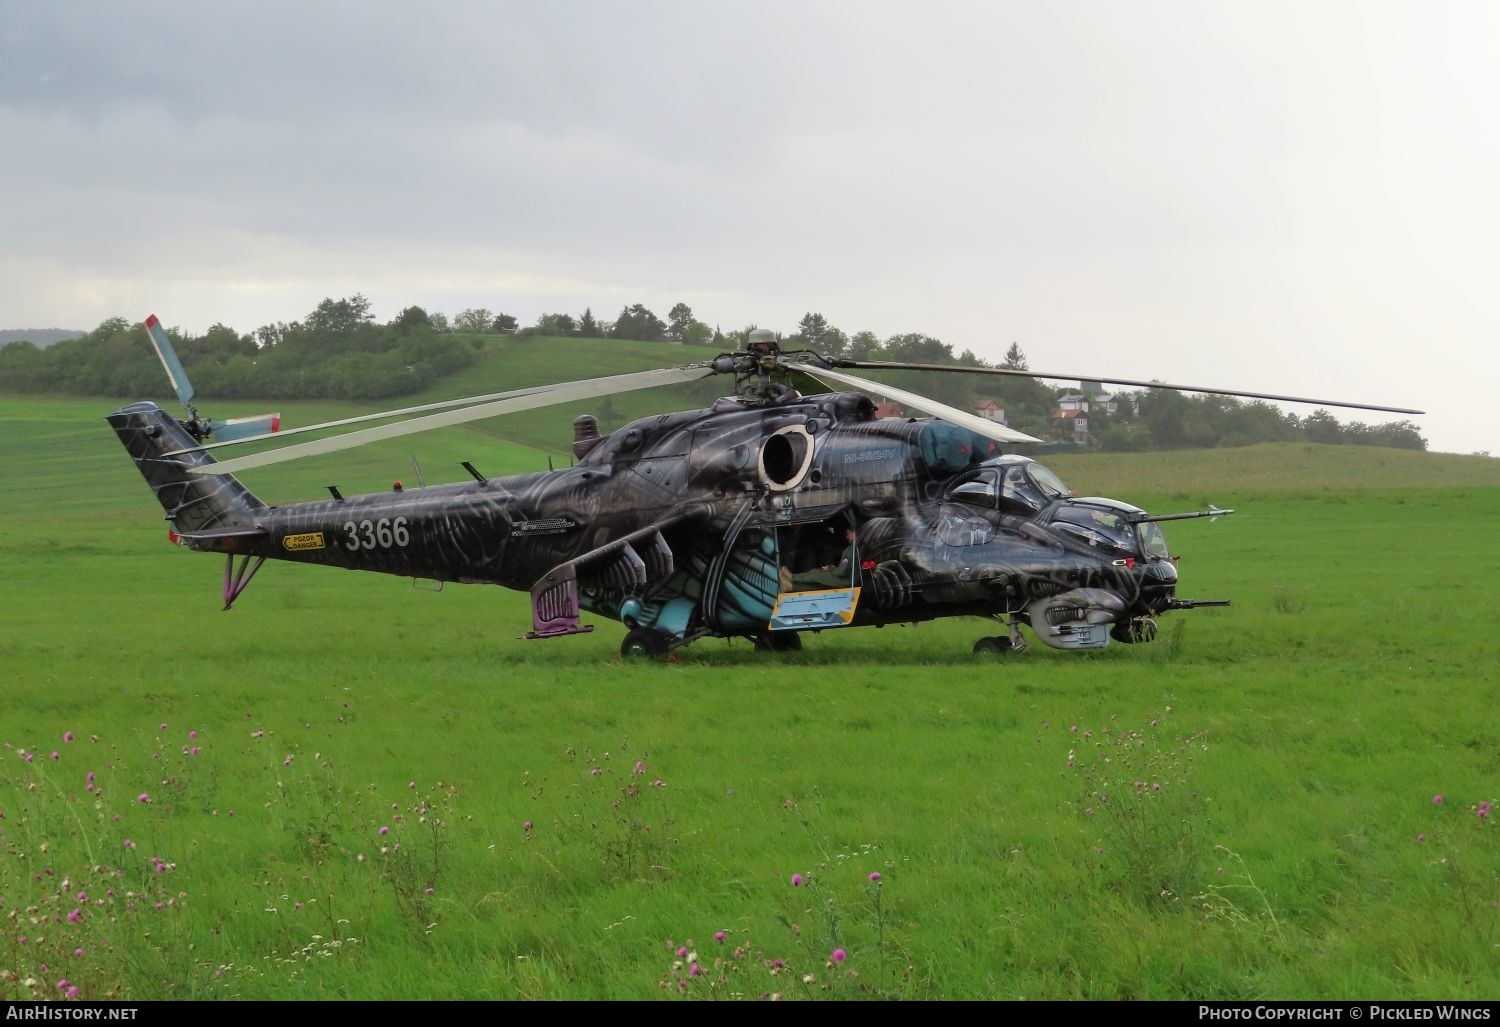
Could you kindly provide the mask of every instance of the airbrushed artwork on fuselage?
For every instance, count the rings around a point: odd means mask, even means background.
[[[1138,509],[1109,500],[1075,500],[1055,474],[1026,457],[999,455],[997,443],[965,428],[932,419],[876,419],[868,396],[846,392],[806,399],[791,393],[780,404],[752,405],[730,397],[710,408],[642,419],[601,438],[587,417],[576,426],[574,467],[491,479],[471,468],[472,482],[372,494],[266,507],[231,477],[165,475],[157,489],[182,492],[171,504],[181,536],[194,548],[455,582],[490,583],[533,592],[535,637],[577,632],[579,610],[589,610],[676,644],[706,635],[762,635],[781,594],[837,586],[825,569],[842,562],[862,598],[847,623],[870,626],[965,614],[1019,620],[1057,648],[1098,648],[1108,630],[1143,622],[1171,604],[1176,575],[1157,525],[1132,523]],[[117,431],[150,479],[151,454],[191,443],[179,424],[149,403],[112,414]],[[195,452],[189,463],[213,459]]]

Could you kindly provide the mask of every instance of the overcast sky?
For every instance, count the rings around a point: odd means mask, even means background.
[[[241,331],[302,317],[322,299],[364,292],[384,320],[411,303],[449,314],[480,306],[531,322],[546,311],[612,316],[637,301],[663,315],[679,300],[725,331],[751,322],[788,332],[811,310],[848,332],[924,332],[995,361],[1017,341],[1035,368],[1412,406],[1430,411],[1416,421],[1435,450],[1500,452],[1500,287],[1500,8],[1488,2],[999,3],[747,2],[172,2],[5,0],[0,13],[0,327],[93,327],[106,317],[157,315],[194,333],[221,321]]]

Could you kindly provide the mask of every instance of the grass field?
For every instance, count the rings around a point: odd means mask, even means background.
[[[232,612],[219,612],[219,562],[168,544],[160,510],[102,419],[112,401],[0,399],[0,691],[0,998],[813,998],[1007,999],[1498,998],[1500,987],[1500,844],[1486,804],[1500,801],[1498,460],[1379,450],[1293,446],[1052,461],[1072,487],[1168,510],[1235,506],[1233,518],[1166,525],[1188,597],[1232,599],[1235,606],[1170,616],[1158,644],[1071,655],[1035,647],[1007,660],[969,654],[985,624],[958,621],[817,635],[799,655],[759,653],[744,644],[698,643],[662,665],[618,661],[619,624],[577,638],[525,643],[529,607],[521,594],[457,585],[433,595],[401,579],[268,564]],[[245,482],[270,501],[388,487],[419,456],[428,481],[456,480],[462,458],[493,474],[544,467],[546,456],[508,438],[566,453],[568,412],[433,434],[305,465],[247,473]],[[529,384],[530,363],[504,381],[498,354],[471,391]],[[333,405],[282,406],[289,424],[338,411]],[[599,358],[575,377],[612,372]]]

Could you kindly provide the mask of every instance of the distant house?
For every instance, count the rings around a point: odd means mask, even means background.
[[[975,414],[980,417],[1002,425],[1007,424],[1005,410],[992,400],[984,399],[979,401],[974,410]]]
[[[875,409],[875,415],[877,419],[902,418],[906,416],[904,411],[901,406],[893,402],[887,401],[876,404]]]
[[[1070,411],[1059,408],[1053,412],[1052,416],[1054,421],[1064,422],[1063,427],[1065,431],[1071,433],[1072,441],[1081,445],[1088,444],[1091,440],[1088,414],[1086,410],[1076,410]]]
[[[1058,409],[1065,414],[1069,414],[1081,412],[1086,414],[1090,408],[1090,400],[1087,396],[1080,393],[1067,393],[1058,399]]]

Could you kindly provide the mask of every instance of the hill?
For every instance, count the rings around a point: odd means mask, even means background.
[[[12,342],[29,341],[41,348],[46,348],[54,343],[83,336],[86,331],[53,328],[49,329],[16,329],[0,330],[0,348]]]

